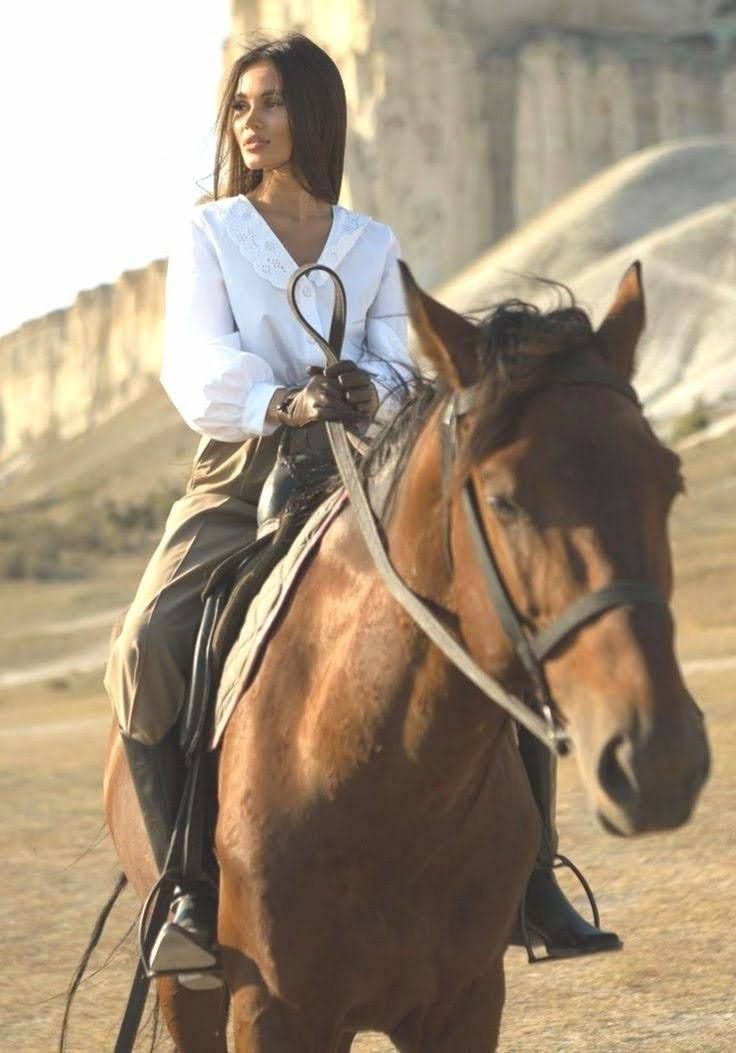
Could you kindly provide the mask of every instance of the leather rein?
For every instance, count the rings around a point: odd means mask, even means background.
[[[337,467],[368,550],[389,592],[440,650],[482,692],[559,756],[569,752],[571,738],[558,720],[544,671],[544,660],[572,633],[604,612],[615,607],[646,604],[668,607],[666,598],[656,586],[646,582],[620,580],[596,590],[574,602],[550,624],[534,634],[526,629],[511,601],[484,532],[471,480],[464,483],[460,500],[484,582],[497,615],[532,685],[534,700],[530,703],[512,694],[484,670],[397,574],[387,554],[349,445],[348,434],[342,422],[325,423]],[[345,331],[346,299],[343,283],[335,272],[322,264],[307,264],[294,271],[287,288],[287,298],[292,311],[322,349],[330,365],[339,359]],[[442,470],[445,512],[445,543],[449,553],[449,482],[458,449],[457,426],[460,418],[480,408],[483,386],[478,383],[449,395],[442,417]],[[328,342],[303,316],[294,298],[298,280],[316,269],[324,271],[333,280],[335,298]],[[641,407],[632,386],[617,380],[601,362],[600,368],[590,364],[575,364],[554,378],[552,383],[591,384],[612,388]]]

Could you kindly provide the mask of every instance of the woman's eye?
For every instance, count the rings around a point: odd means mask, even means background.
[[[488,497],[488,504],[499,519],[503,522],[510,522],[519,518],[522,514],[521,508],[510,498],[504,495],[493,494]]]

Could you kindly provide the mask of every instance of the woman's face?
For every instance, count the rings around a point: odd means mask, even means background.
[[[288,164],[292,155],[292,142],[287,112],[281,90],[281,78],[275,66],[268,61],[250,66],[241,76],[232,105],[232,115],[233,129],[246,167],[255,170],[270,170],[280,168]]]

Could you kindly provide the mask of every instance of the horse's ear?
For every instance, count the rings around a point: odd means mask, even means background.
[[[646,320],[645,303],[641,272],[641,263],[637,260],[628,268],[619,285],[616,296],[606,316],[597,331],[601,351],[617,374],[626,382],[630,381],[633,374],[636,348]]]
[[[462,316],[454,312],[429,296],[417,284],[409,268],[403,260],[398,261],[410,318],[419,341],[421,354],[425,356],[437,370],[439,376],[454,390],[468,386],[476,380],[478,368],[475,350],[478,337],[477,327]]]

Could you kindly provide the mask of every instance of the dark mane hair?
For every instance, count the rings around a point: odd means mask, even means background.
[[[481,402],[482,408],[468,443],[468,455],[474,460],[482,458],[507,440],[522,407],[534,393],[547,386],[562,361],[595,344],[595,332],[588,314],[576,304],[572,292],[560,284],[557,307],[545,312],[530,303],[515,299],[500,303],[479,325],[479,372],[483,385]],[[563,295],[569,301],[563,306]]]
[[[506,440],[523,405],[535,392],[546,386],[561,361],[571,355],[595,344],[595,333],[589,316],[575,301],[571,291],[560,283],[544,282],[558,292],[558,303],[552,310],[544,311],[530,303],[517,299],[507,300],[490,309],[477,321],[476,362],[479,381],[482,385],[482,407],[467,446],[468,459],[475,460],[482,458]],[[373,443],[363,468],[367,478],[389,460],[396,459],[397,474],[420,428],[447,391],[441,383],[423,377],[417,372],[412,385],[413,395]]]
[[[338,67],[325,51],[303,34],[292,32],[275,40],[260,33],[249,38],[247,50],[233,64],[225,81],[216,121],[216,153],[213,174],[214,199],[248,193],[262,181],[262,171],[247,168],[233,130],[232,121],[232,105],[243,71],[260,62],[271,62],[280,74],[293,145],[292,162],[295,174],[303,188],[316,198],[336,204],[339,198],[343,174],[347,129],[347,105],[344,87]]]

